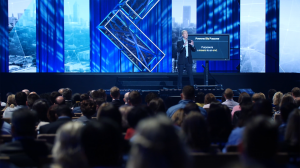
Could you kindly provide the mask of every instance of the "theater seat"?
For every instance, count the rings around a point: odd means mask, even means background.
[[[74,117],[81,117],[82,115],[82,113],[74,113]]]
[[[12,140],[12,135],[0,135],[0,144],[7,143],[7,142],[11,142]]]
[[[203,167],[207,168],[226,167],[230,167],[232,163],[239,163],[239,153],[227,153],[225,154],[221,153],[214,155],[210,154],[198,153],[192,153],[193,163],[195,163],[191,166],[195,168]]]
[[[39,134],[38,136],[37,134],[37,139],[40,140],[46,140],[47,143],[54,144],[55,139],[56,135],[57,134]]]

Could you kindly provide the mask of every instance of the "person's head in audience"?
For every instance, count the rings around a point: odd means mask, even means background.
[[[283,93],[279,91],[280,92],[276,92],[273,97],[273,105],[278,106],[280,105],[280,101],[281,102],[283,97]]]
[[[128,112],[127,117],[128,124],[130,128],[136,129],[136,127],[140,121],[141,121],[146,118],[150,116],[149,113],[151,113],[147,107],[145,106],[137,106],[139,107],[134,107],[133,109]]]
[[[59,92],[62,97],[64,89],[65,88],[61,88],[57,91]]]
[[[241,103],[243,98],[246,97],[250,97],[250,96],[247,92],[244,92],[240,93],[238,100],[239,105]]]
[[[120,112],[119,109],[112,104],[110,103],[103,103],[100,107],[97,112],[97,119],[100,121],[105,118],[108,118],[112,120],[118,124],[121,129],[122,121],[122,117]]]
[[[280,110],[281,118],[283,123],[287,123],[288,118],[290,114],[293,110],[297,108],[297,107],[294,103],[290,102],[285,102],[287,103],[282,104],[281,108],[280,106]]]
[[[253,105],[252,98],[249,96],[244,96],[240,99],[242,100],[239,100],[239,103],[241,106],[246,105]]]
[[[291,92],[292,92],[292,96],[295,97],[293,98],[300,97],[300,88],[296,87],[294,87]]]
[[[22,92],[23,92],[28,96],[30,92],[28,89],[23,89]]]
[[[293,95],[288,94],[284,94],[281,101],[279,105],[281,108],[282,104],[289,102],[292,103],[295,103],[295,101],[293,97],[291,96]]]
[[[34,91],[32,92],[30,92],[29,95],[34,94],[39,95]]]
[[[211,93],[208,93],[205,95],[204,104],[210,104],[211,102],[216,100],[216,99],[215,95]]]
[[[12,135],[14,138],[19,137],[30,137],[35,138],[36,134],[35,130],[36,128],[37,117],[35,112],[25,108],[20,108],[22,109],[17,109],[12,115],[11,123],[11,127]],[[25,92],[24,94],[26,95]]]
[[[157,117],[147,119],[139,123],[136,132],[135,137],[133,138],[131,150],[129,160],[127,163],[127,167],[134,168],[141,168],[139,167],[148,168],[177,167],[189,167],[189,155],[185,145],[179,136],[178,132],[171,122],[167,117],[162,115],[155,116]]]
[[[210,147],[210,142],[208,133],[208,129],[206,121],[204,117],[201,113],[195,112],[191,112],[186,116],[182,126],[182,131],[184,132],[185,136],[185,140],[188,146],[192,149],[198,152],[208,152]]]
[[[259,91],[259,95],[261,96],[261,99],[266,99],[266,97],[264,93],[260,92]]]
[[[122,127],[123,129],[127,129],[129,127],[127,118],[129,111],[133,110],[131,109],[135,107],[131,106],[122,106],[118,108],[120,109],[119,110],[122,116]]]
[[[147,94],[145,98],[145,101],[149,107],[149,105],[150,101],[154,99],[157,99],[158,97],[158,95],[153,92],[151,92]]]
[[[57,118],[62,117],[67,117],[72,118],[72,110],[66,105],[58,105],[56,112],[56,114]]]
[[[234,94],[232,90],[233,89],[227,88],[224,93],[224,95],[226,99],[226,100],[230,100],[233,99]]]
[[[265,98],[265,96],[261,93],[256,93],[252,95],[252,99],[253,103],[257,102],[261,100],[264,100]]]
[[[55,100],[55,104],[56,104],[60,105],[65,104],[65,100],[63,96],[58,96]]]
[[[43,93],[39,95],[40,97],[40,99],[44,99],[47,100],[49,105],[51,104],[51,102],[50,93]]]
[[[185,109],[181,108],[179,109],[172,115],[171,120],[173,121],[174,125],[181,127],[185,118],[184,110]]]
[[[51,92],[50,96],[51,104],[52,106],[54,104],[57,97],[61,95],[59,92],[53,91],[55,92]]]
[[[100,121],[92,121],[86,124],[82,129],[80,136],[80,142],[84,153],[88,161],[89,167],[118,167],[120,163],[121,145],[122,140],[121,135],[120,126],[113,121],[108,119],[104,119]]]
[[[255,114],[256,115],[263,115],[268,117],[272,117],[273,115],[273,108],[271,102],[265,99],[264,100],[260,100],[255,103],[254,102],[253,111]]]
[[[292,146],[300,146],[300,121],[300,109],[294,109],[290,114],[288,118],[287,125],[285,133],[285,141],[286,141]],[[299,152],[299,147],[298,150]]]
[[[69,88],[65,88],[64,90],[63,88],[63,92],[62,95],[65,100],[71,100],[72,96],[72,90]]]
[[[295,104],[299,109],[300,105],[300,98],[296,98],[295,100]]]
[[[87,167],[87,159],[84,154],[82,147],[80,143],[80,135],[83,124],[79,122],[68,122],[60,127],[57,132],[56,135],[55,140],[55,144],[52,150],[52,154],[54,162],[54,164],[59,166],[60,167]]]
[[[222,142],[226,142],[228,139],[228,137],[231,132],[232,128],[231,117],[231,113],[228,107],[217,102],[214,102],[210,104],[210,109],[208,113],[207,119],[209,132],[211,137],[212,142],[216,142],[217,143]]]
[[[17,93],[16,93],[15,97],[16,103],[17,105],[21,105],[26,106],[27,96],[24,92],[19,92]]]
[[[200,113],[200,111],[199,106],[192,102],[189,103],[188,102],[184,108],[184,114],[186,115],[190,113],[192,111],[196,112],[194,111],[196,111]]]
[[[221,99],[222,102],[225,102],[226,100],[225,96],[225,92],[223,92]]]
[[[26,105],[27,105],[29,109],[31,109],[33,105],[36,100],[40,99],[41,98],[37,95],[35,94],[31,94],[27,96],[27,98]]]
[[[128,93],[125,93],[123,100],[127,106],[129,98],[129,93],[131,92],[126,92]]]
[[[55,104],[51,106],[48,108],[47,115],[47,117],[50,122],[51,123],[57,120],[57,117],[56,112],[58,108],[59,105]]]
[[[81,103],[81,104],[80,108],[83,115],[89,118],[93,116],[96,112],[96,105],[94,101],[90,100],[83,100]]]
[[[94,100],[93,96],[93,92],[96,90],[90,90],[90,92],[89,90],[87,94],[89,95],[89,99],[92,100]]]
[[[238,119],[237,126],[240,127],[244,127],[247,122],[255,116],[255,113],[253,111],[253,105],[251,97],[244,97],[241,102],[240,104],[241,108],[241,111]]]
[[[274,95],[277,91],[274,89],[270,89],[268,92],[268,99],[271,100],[272,100],[272,99]]]
[[[89,95],[85,93],[84,93],[80,95],[80,101],[87,100],[89,99]]]
[[[44,99],[38,99],[40,100],[36,100],[33,105],[32,107],[32,111],[33,109],[37,114],[37,118],[38,116],[39,121],[48,122],[49,122],[49,120],[47,116],[47,114],[49,107],[48,101]]]
[[[132,106],[137,106],[141,105],[142,101],[140,93],[137,91],[131,91],[129,95],[129,97],[128,104]]]
[[[149,102],[148,106],[152,111],[154,114],[161,113],[165,114],[166,110],[166,109],[163,99],[159,98],[155,98],[157,99],[153,99]]]
[[[78,107],[79,106],[81,101],[80,94],[78,93],[74,93],[76,94],[73,94],[71,101],[72,101],[73,107]]]
[[[195,99],[196,102],[199,103],[203,104],[205,100],[205,94],[202,92],[198,92]]]
[[[16,104],[15,96],[16,95],[12,94],[8,96],[7,99],[7,103],[6,107],[9,107],[14,108]]]
[[[195,98],[195,91],[194,87],[190,85],[186,85],[182,90],[182,93],[180,95],[182,100],[194,100]]]
[[[98,111],[98,110],[102,104],[106,102],[105,99],[102,98],[98,98],[94,100],[96,107],[96,111]],[[89,100],[90,100],[90,99],[89,98]]]
[[[245,157],[255,162],[261,163],[266,161],[270,161],[275,155],[277,151],[278,133],[278,128],[276,122],[269,117],[263,116],[257,116],[247,123],[244,132],[242,140],[242,152]]]
[[[119,100],[120,98],[120,89],[117,87],[115,86],[111,88],[110,91],[110,95],[113,100]]]
[[[96,90],[98,91],[99,97],[96,98],[101,98],[105,99],[106,102],[107,98],[107,95],[105,91],[106,90],[100,89]]]

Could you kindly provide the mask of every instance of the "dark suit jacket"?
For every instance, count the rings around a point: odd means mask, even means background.
[[[70,121],[72,121],[72,119],[70,118],[61,118],[54,122],[40,127],[39,132],[39,134],[56,134],[56,133],[60,126],[61,126],[66,123]]]
[[[115,107],[119,108],[121,106],[125,104],[120,100],[113,100],[112,103]]]
[[[0,145],[0,155],[3,156],[8,156],[10,157],[10,161],[17,166],[23,167],[26,166],[28,167],[33,166],[37,167],[41,158],[45,158],[49,155],[51,155],[52,145],[49,144],[45,142],[37,141],[33,139],[21,139],[13,142],[8,143]]]
[[[185,60],[184,60],[186,57],[186,50],[184,46],[183,48],[184,43],[183,39],[177,42],[177,51],[179,54],[178,60],[178,64],[185,64]],[[192,56],[192,51],[195,52],[196,50],[195,45],[193,48],[192,45],[188,44],[188,50],[189,54],[187,55],[189,55],[188,59],[188,63],[191,64],[193,63]],[[191,43],[191,40],[188,40],[188,43]]]

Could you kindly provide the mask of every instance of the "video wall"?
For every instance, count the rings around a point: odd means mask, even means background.
[[[38,0],[8,0],[8,16],[9,38],[9,72],[20,73],[37,72],[37,59],[36,22],[37,14],[36,10]],[[88,73],[91,72],[91,65],[96,63],[91,61],[91,10],[90,0],[64,0],[64,21],[64,72],[84,72]],[[266,0],[239,0],[240,12],[240,32],[235,32],[233,35],[239,34],[240,44],[238,48],[232,46],[231,50],[236,49],[240,49],[240,72],[249,73],[264,73],[265,69],[266,13]],[[165,37],[161,31],[167,26],[166,21],[161,19],[157,13],[166,14],[161,10],[166,10],[160,5],[154,6],[158,10],[149,12],[151,24],[155,23],[158,29],[150,29],[148,30],[144,26],[148,21],[143,23],[142,30],[147,30],[146,33],[152,39],[156,39],[158,46],[164,46],[163,51],[169,50],[167,46],[172,50],[168,55],[170,59],[164,58],[173,66],[155,72],[177,72],[177,50],[177,41],[182,39],[181,34],[181,30],[187,30],[189,34],[197,34],[197,17],[199,2],[205,1],[208,4],[220,4],[220,10],[225,4],[215,2],[215,0],[172,0],[171,7],[172,12],[171,21],[172,44],[166,44]],[[293,72],[300,73],[300,48],[298,42],[300,38],[300,24],[298,16],[300,16],[300,0],[280,0],[280,7],[280,73]],[[116,72],[132,72],[138,72],[123,55],[119,53],[121,61],[111,61],[121,67]],[[101,18],[105,18],[108,13],[119,1],[105,0],[101,0],[102,3],[109,3],[111,7]],[[213,11],[225,17],[230,15],[230,10],[224,8],[225,11],[217,10]],[[102,66],[109,58],[101,59],[100,58],[96,66]],[[197,61],[193,62],[193,71],[197,73]],[[101,41],[110,42],[104,37],[99,39],[101,45]],[[109,52],[104,48],[99,55],[104,52]],[[114,56],[113,60],[118,60],[119,56]],[[211,24],[208,18],[207,25]],[[157,21],[152,19],[157,16]],[[105,70],[106,73],[111,70]]]

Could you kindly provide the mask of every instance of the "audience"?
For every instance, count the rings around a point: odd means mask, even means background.
[[[283,96],[282,92],[276,92],[273,97],[273,102],[272,100],[273,104],[272,104],[274,107],[274,111],[279,111],[280,106],[279,106],[282,100]]]
[[[233,126],[237,126],[239,119],[241,115],[241,114],[242,109],[246,109],[251,108],[252,111],[253,104],[250,96],[248,97],[243,97],[240,103],[240,108],[241,110],[237,111],[235,111],[232,117],[232,124]]]
[[[233,98],[234,94],[232,90],[229,88],[227,88],[224,93],[224,95],[226,99],[226,101],[221,104],[223,104],[227,106],[228,108],[232,110],[234,106],[240,105],[237,103],[239,102],[234,101]]]
[[[103,119],[107,118],[113,121],[121,128],[122,124],[122,117],[120,112],[119,109],[112,104],[110,103],[103,103],[100,107],[97,112],[97,120],[101,121]]]
[[[56,113],[59,105],[55,104],[51,106],[50,106],[47,112],[47,117],[50,123],[51,123],[57,120],[57,116]]]
[[[216,98],[214,94],[210,93],[209,93],[205,95],[204,102],[205,105],[202,107],[205,108],[205,109],[210,107],[210,103],[217,100],[216,99]]]
[[[125,105],[127,106],[121,106],[119,109],[120,112],[122,117],[122,132],[126,132],[129,127],[127,118],[129,111],[131,111],[133,107],[134,106],[129,106]]]
[[[157,99],[158,97],[158,95],[152,92],[151,92],[147,94],[145,98],[145,101],[147,105],[148,107],[150,102],[151,101],[154,99]]]
[[[111,88],[110,91],[110,95],[112,99],[112,104],[116,107],[118,108],[124,104],[123,102],[119,100],[120,98],[120,89],[117,87],[115,86]]]
[[[14,111],[15,111],[22,108],[28,108],[26,107],[27,95],[23,92],[18,92],[17,94],[16,92],[15,99],[16,103],[16,107],[12,108],[11,107],[7,107],[3,114],[3,118],[11,118]]]
[[[94,101],[87,99],[89,100],[83,100],[81,103],[81,104],[80,108],[83,116],[82,116],[75,121],[77,121],[81,122],[85,124],[91,120],[93,115],[96,113],[96,103],[95,105]]]
[[[57,167],[71,168],[76,167],[88,167],[87,160],[87,159],[84,154],[83,149],[80,143],[80,135],[83,125],[82,123],[78,122],[68,122],[59,128],[57,132],[55,140],[55,144],[52,151],[53,161],[54,159],[54,165],[57,165]]]
[[[76,107],[80,107],[81,98],[80,95],[81,97],[80,93],[77,93],[73,94],[71,99],[72,105],[72,109],[74,109]]]
[[[193,86],[187,85],[182,89],[182,93],[180,94],[181,98],[181,100],[178,104],[173,106],[168,109],[166,113],[169,118],[173,117],[172,116],[178,109],[183,108],[189,103],[193,102],[195,98],[195,90]],[[207,117],[207,112],[203,108],[199,106],[201,113],[204,117]]]
[[[128,104],[131,106],[136,106],[134,107],[141,105],[142,101],[140,93],[137,91],[133,91],[129,93],[129,97]]]
[[[267,100],[269,100],[272,104],[274,95],[277,91],[274,89],[269,89],[268,93],[268,97]]]
[[[142,122],[140,122],[136,130],[136,136],[134,137],[129,159],[127,163],[127,167],[134,168],[146,168],[181,167],[190,167],[189,162],[190,164],[189,157],[186,147],[183,142],[179,136],[177,131],[170,120],[164,116],[160,115],[154,118],[150,118]]]
[[[179,109],[172,115],[171,119],[176,127],[181,127],[185,118],[185,116],[184,109],[181,108]]]
[[[59,92],[62,97],[64,89],[65,88],[61,88],[57,91]]]
[[[280,126],[279,127],[279,142],[283,142],[284,140],[288,118],[290,114],[293,110],[297,108],[295,104],[290,102],[289,102],[282,104],[282,105],[280,109],[281,122],[282,122]],[[299,121],[300,123],[300,120]]]
[[[204,102],[205,98],[205,94],[202,92],[198,92],[196,97],[195,100],[196,104],[201,107],[202,107],[206,104]]]
[[[126,106],[127,104],[128,106],[129,94],[130,92],[126,92],[128,93],[125,93],[123,100]]]
[[[256,93],[252,95],[252,99],[253,103],[257,102],[261,100],[264,100],[265,98],[264,94],[262,93]]]
[[[40,158],[44,157],[45,158],[51,154],[51,146],[42,141],[35,141],[36,134],[35,129],[37,118],[35,112],[29,110],[25,108],[19,108],[13,112],[11,121],[12,123],[12,131],[13,141],[5,144],[0,145],[0,155],[11,157],[10,161],[14,164],[19,167],[34,167],[39,165]],[[24,93],[24,94],[26,98],[26,94]]]
[[[40,99],[35,101],[32,107],[32,111],[33,110],[37,113],[38,121],[37,127],[36,130],[39,130],[40,126],[42,126],[48,124],[49,124],[49,120],[47,116],[47,112],[49,108],[49,105],[47,100],[43,99]]]
[[[299,98],[300,98],[300,88],[296,87],[294,87],[291,92],[292,92],[292,95],[294,99]]]
[[[12,110],[15,106],[16,104],[15,98],[15,95],[13,94],[12,94],[7,97],[7,101],[6,105],[2,110],[3,113],[9,106]]]
[[[151,109],[153,114],[157,114],[160,113],[165,114],[166,110],[166,109],[163,99],[159,98],[154,98],[156,99],[152,99],[148,104],[148,107]]]
[[[28,89],[23,89],[22,92],[23,92],[28,96],[30,92]]]
[[[249,97],[251,96],[247,93],[245,92],[241,92],[243,93],[240,93],[238,101],[239,105],[234,106],[231,113],[232,117],[233,117],[235,112],[238,111],[242,110],[241,109],[241,103],[244,97]]]
[[[59,127],[68,122],[72,120],[72,112],[68,105],[58,105],[56,111],[56,121],[55,121],[51,123],[40,127],[39,132],[41,134],[56,134],[56,133],[59,128]]]
[[[63,88],[62,98],[63,96],[66,105],[70,108],[72,108],[72,99],[71,101],[72,97],[72,90],[69,88],[65,88],[64,90]]]
[[[55,104],[55,101],[58,96],[60,96],[62,95],[58,92],[54,91],[53,93],[52,91],[50,95],[51,105]]]
[[[32,107],[35,101],[41,98],[36,94],[29,94],[27,97],[26,105],[27,105],[29,109],[32,109]]]
[[[73,108],[74,106],[72,113],[81,113],[81,108],[80,110],[81,106],[80,108],[81,104],[81,102],[84,100],[90,100],[88,94],[80,94],[79,101],[80,102],[77,101],[78,106],[76,108],[73,104]],[[96,104],[96,101],[95,102]]]

